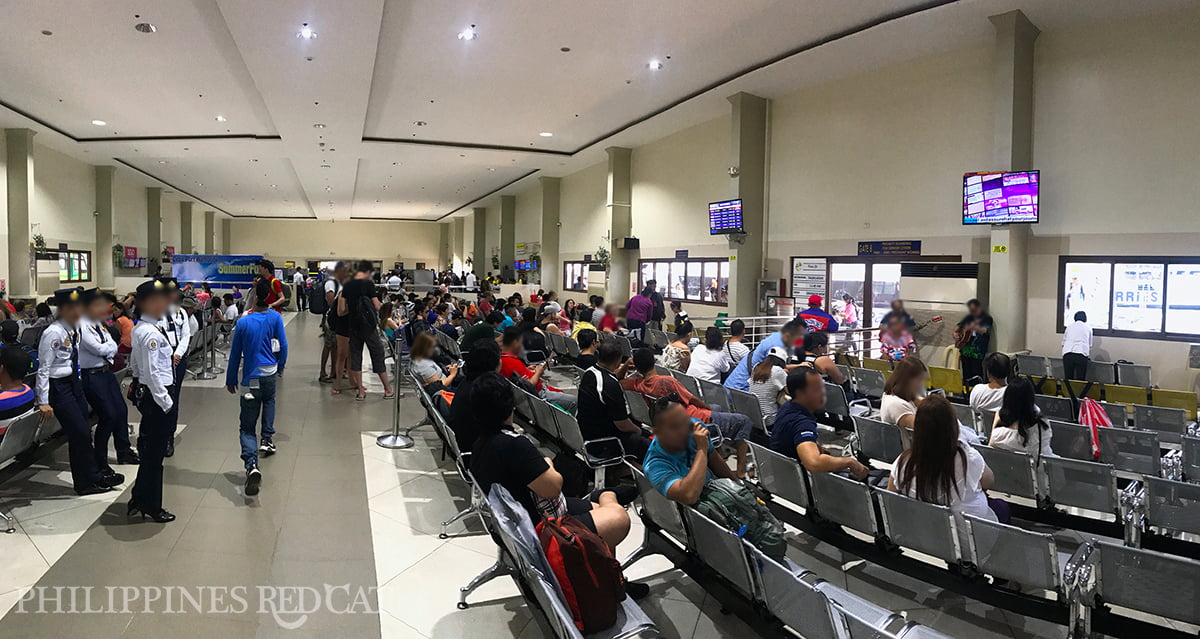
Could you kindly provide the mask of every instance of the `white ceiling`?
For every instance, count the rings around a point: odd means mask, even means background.
[[[322,3],[287,0],[105,0],[9,1],[0,20],[0,108],[0,126],[28,126],[39,131],[39,142],[94,164],[119,162],[138,170],[146,184],[165,184],[235,217],[439,219],[510,192],[535,175],[563,175],[601,159],[604,146],[642,144],[727,111],[726,96],[743,90],[774,98],[818,83],[924,55],[989,42],[988,16],[1020,7],[1043,30],[1193,6],[1190,0],[1138,3],[1121,0],[854,0],[607,0],[603,3],[556,0],[344,0]],[[318,32],[314,41],[295,37],[303,22]],[[474,24],[479,38],[462,41],[456,34]],[[153,35],[134,31],[140,21],[156,25]],[[662,70],[647,68],[651,58],[663,61]]]

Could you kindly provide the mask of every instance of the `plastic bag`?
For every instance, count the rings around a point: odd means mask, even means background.
[[[1080,400],[1079,424],[1090,427],[1092,452],[1093,460],[1098,461],[1101,456],[1101,451],[1098,428],[1104,427],[1109,428],[1113,427],[1111,420],[1098,402],[1093,399],[1086,397]]]

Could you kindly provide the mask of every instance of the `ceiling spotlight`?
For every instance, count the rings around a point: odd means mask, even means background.
[[[156,26],[151,23],[146,22],[142,22],[135,25],[135,30],[141,33],[146,34],[154,34],[157,30]]]
[[[215,121],[220,122],[226,122],[227,120],[226,116],[221,115],[217,115],[216,117],[215,115]]]
[[[331,165],[329,164],[324,164],[320,165],[320,168],[327,168],[325,169],[331,168]]]
[[[416,126],[421,127],[427,126],[427,122],[419,120],[414,122],[415,127]]]
[[[275,184],[271,184],[270,187],[274,189],[276,189],[279,187]]]
[[[322,123],[316,123],[312,126],[317,129],[322,129],[326,128],[326,125]]]
[[[656,59],[652,59],[647,63],[648,68],[652,70],[659,70],[663,68],[663,64],[660,60]]]
[[[49,30],[43,30],[42,29],[41,34],[45,36],[52,36],[53,32]]]
[[[297,33],[297,37],[301,39],[311,40],[316,38],[317,36],[316,32],[310,27],[308,23],[303,23],[300,29]]]
[[[469,27],[462,30],[457,35],[458,39],[467,41],[476,39],[479,36],[475,30],[475,25],[470,25]]]
[[[493,167],[491,167],[487,169],[490,172],[494,172],[496,169]]]
[[[96,126],[106,126],[107,122],[106,121],[95,119],[97,120],[92,120],[91,123]]]
[[[167,164],[168,162],[168,160],[160,160],[159,159],[158,164]]]
[[[552,137],[554,133],[542,131],[544,132],[542,132],[538,134],[542,137]]]

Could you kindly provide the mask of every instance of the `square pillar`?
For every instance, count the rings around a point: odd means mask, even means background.
[[[501,272],[515,275],[514,265],[515,257],[515,244],[516,200],[515,196],[507,195],[500,198],[500,256]]]
[[[438,270],[446,269],[451,267],[451,252],[450,248],[451,242],[450,233],[452,224],[449,222],[439,223],[439,262]]]
[[[8,297],[28,297],[34,293],[31,271],[31,247],[30,208],[35,188],[34,173],[33,141],[34,131],[27,129],[7,129],[5,133],[6,143],[8,261]]]
[[[221,220],[222,238],[221,250],[223,254],[232,254],[232,245],[231,222],[230,218],[224,218]]]
[[[634,262],[636,255],[632,250],[617,248],[622,240],[632,235],[632,220],[631,197],[632,192],[631,163],[632,150],[624,147],[610,147],[605,149],[608,158],[607,205],[610,215],[610,258],[609,279],[607,283],[606,298],[615,303],[620,303],[629,298],[634,287],[630,280],[635,270]]]
[[[463,271],[467,270],[464,263],[466,258],[465,245],[466,244],[464,235],[465,231],[465,217],[457,217],[453,219],[452,238],[452,252],[453,268],[457,271]]]
[[[204,254],[214,254],[216,250],[216,220],[214,211],[206,211],[204,223]]]
[[[96,201],[95,230],[95,253],[91,265],[95,272],[97,286],[103,289],[112,289],[115,285],[114,263],[111,254],[113,244],[113,224],[114,202],[113,188],[115,173],[115,166],[95,166],[95,197]]]
[[[559,289],[562,285],[559,280],[563,270],[560,261],[560,213],[561,179],[556,177],[539,177],[542,199],[542,216],[540,241],[541,245],[540,253],[541,261],[539,265],[542,288],[548,291]]]
[[[473,225],[473,242],[471,256],[473,260],[473,270],[481,280],[491,269],[490,256],[487,251],[486,242],[486,233],[487,211],[486,207],[475,207],[472,215]]]
[[[728,97],[731,107],[731,166],[737,168],[737,175],[731,178],[732,197],[742,199],[744,235],[730,237],[730,274],[728,288],[728,312],[735,317],[757,315],[757,281],[763,276],[765,235],[767,170],[768,100],[745,92]]]
[[[188,201],[180,202],[180,247],[178,247],[178,253],[187,254],[193,253],[193,245],[192,218],[193,202]]]
[[[159,266],[164,266],[163,270],[164,274],[168,273],[162,262],[162,242],[161,217],[162,189],[158,187],[148,187],[146,191],[147,195],[147,210],[146,214],[147,234],[147,258],[148,272],[153,274]]]

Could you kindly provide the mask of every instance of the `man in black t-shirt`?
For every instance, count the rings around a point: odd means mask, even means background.
[[[967,302],[968,315],[959,322],[955,330],[956,343],[960,343],[960,359],[964,380],[968,382],[974,378],[986,379],[983,374],[982,361],[989,351],[991,330],[995,327],[993,319],[978,299],[972,299]]]
[[[579,382],[578,413],[577,419],[585,440],[612,437],[619,438],[626,455],[634,458],[640,463],[649,447],[650,441],[643,430],[631,420],[630,409],[619,381],[628,369],[630,362],[621,363],[622,356],[620,348],[614,340],[601,343],[597,353],[597,364],[584,372]]]
[[[471,399],[472,390],[475,380],[488,373],[497,373],[500,367],[500,354],[499,347],[493,340],[483,340],[464,355],[465,363],[464,378],[456,388],[454,401],[451,406],[451,413],[448,421],[454,433],[461,453],[471,453],[479,433],[478,420],[474,412]]]
[[[378,375],[384,387],[384,398],[389,399],[395,396],[389,381],[385,362],[386,352],[379,326],[378,311],[382,304],[372,277],[374,268],[370,261],[362,260],[357,263],[354,277],[344,284],[338,303],[338,314],[348,322],[349,329],[350,379],[357,389],[356,400],[366,400],[366,390],[362,382],[363,346],[367,347],[371,357],[373,371]]]

